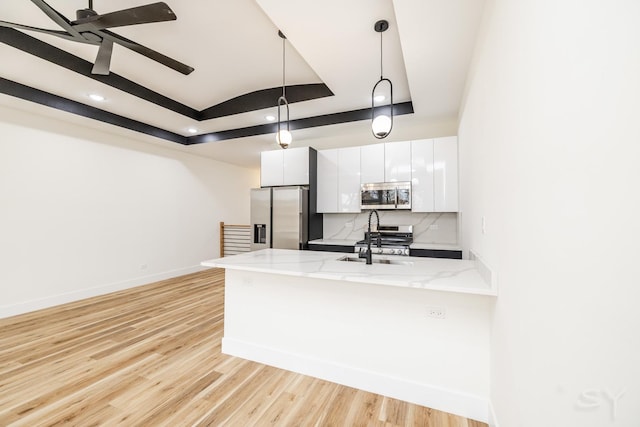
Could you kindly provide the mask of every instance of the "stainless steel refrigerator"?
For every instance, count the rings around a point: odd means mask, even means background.
[[[306,249],[309,238],[309,190],[305,187],[295,186],[291,187],[256,188],[251,190],[251,205],[250,209],[251,221],[251,251],[268,248],[287,249]]]

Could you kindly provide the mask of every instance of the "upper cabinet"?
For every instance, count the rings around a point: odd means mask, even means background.
[[[284,173],[283,168],[283,156],[284,150],[276,150],[272,151],[265,151],[261,153],[261,186],[266,187],[282,185]]]
[[[360,184],[371,183],[385,182],[385,145],[383,144],[360,146]]]
[[[411,181],[411,142],[409,141],[370,145],[360,147],[361,167],[361,183],[398,182],[407,181]]]
[[[410,181],[412,173],[411,155],[411,141],[384,143],[384,182],[397,182]]]
[[[309,185],[309,156],[309,147],[301,147],[299,148],[291,148],[284,150],[265,151],[261,153],[261,187],[292,185]]]
[[[459,208],[458,201],[458,158],[457,137],[445,137],[412,141],[412,212],[457,212]]]
[[[433,139],[411,141],[412,147],[412,211],[417,212],[434,212],[434,185],[433,162]]]
[[[338,150],[338,212],[351,213],[356,213],[361,211],[360,204],[360,173],[361,155],[359,147],[352,147],[350,148],[343,148]]]
[[[434,203],[436,212],[456,212],[459,210],[458,195],[458,150],[457,137],[447,137],[434,139]]]
[[[322,150],[318,152],[318,191],[317,206],[318,212],[329,213],[360,213],[360,147],[338,149]]]
[[[318,190],[317,195],[317,211],[322,213],[329,212],[338,212],[338,149],[330,149],[328,150],[322,150],[318,151],[317,162],[318,181],[317,186]]]

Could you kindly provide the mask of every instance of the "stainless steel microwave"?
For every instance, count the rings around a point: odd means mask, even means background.
[[[370,183],[361,185],[361,209],[411,209],[411,182],[394,182],[390,183]]]

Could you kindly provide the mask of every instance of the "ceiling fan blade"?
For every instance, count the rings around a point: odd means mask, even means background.
[[[75,30],[72,26],[70,21],[65,17],[54,9],[43,0],[30,0],[39,8],[51,19],[58,25],[66,31],[72,35],[80,38],[82,37],[79,32]]]
[[[4,27],[30,31],[37,32],[45,34],[52,35],[62,38],[74,41],[81,41],[81,40],[64,31],[46,29],[35,27],[4,21],[0,21],[0,27]]]
[[[112,55],[113,45],[113,41],[108,39],[104,39],[100,45],[94,66],[92,69],[92,74],[105,75],[109,75],[110,69],[110,64]]]
[[[75,30],[81,32],[133,25],[168,21],[177,19],[177,17],[167,4],[163,2],[150,4],[100,15],[92,16],[71,22]]]
[[[194,71],[194,68],[180,62],[160,53],[107,30],[102,30],[95,32],[102,37],[138,53],[177,71],[183,74],[187,75]]]

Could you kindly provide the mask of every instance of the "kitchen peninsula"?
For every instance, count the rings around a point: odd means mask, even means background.
[[[222,352],[229,354],[479,420],[488,418],[490,317],[496,291],[476,261],[409,257],[377,257],[388,262],[369,265],[355,261],[356,254],[270,249],[202,262],[203,266],[225,268],[225,323]]]

